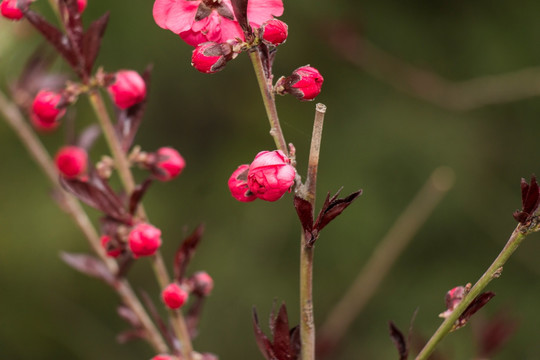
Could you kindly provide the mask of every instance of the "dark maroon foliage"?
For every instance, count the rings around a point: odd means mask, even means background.
[[[499,351],[508,341],[513,334],[518,330],[518,321],[507,312],[500,312],[486,321],[476,321],[474,331],[477,347],[477,354],[475,358],[484,359],[488,359],[494,357]]]
[[[147,179],[140,184],[136,186],[133,192],[130,197],[129,202],[129,213],[133,215],[136,211],[144,195],[152,183],[152,179]]]
[[[353,193],[344,198],[337,198],[341,190],[339,190],[335,195],[330,198],[330,193],[328,193],[324,203],[314,223],[313,220],[313,209],[310,202],[296,195],[294,199],[294,204],[306,238],[306,246],[313,246],[319,235],[319,232],[344,211],[356,198],[362,194],[362,190]]]
[[[465,326],[473,315],[479,310],[487,304],[496,294],[492,292],[484,292],[476,297],[469,305],[460,316],[456,322],[455,329]]]
[[[285,304],[282,304],[276,315],[273,310],[270,320],[270,328],[273,341],[272,343],[261,329],[259,323],[257,312],[253,308],[253,322],[255,335],[258,346],[265,359],[270,360],[295,360],[299,358],[300,352],[300,341],[298,327],[289,329],[288,317]]]
[[[537,211],[540,204],[540,189],[536,180],[536,176],[532,175],[530,183],[529,185],[523,177],[521,180],[521,187],[522,209],[521,211],[517,210],[513,213],[513,216],[519,223],[524,224],[528,223],[535,215],[536,210]]]
[[[173,349],[180,350],[178,341],[175,340],[176,338],[172,329],[168,326],[166,324],[161,317],[154,304],[151,298],[145,291],[141,291],[141,296],[150,314],[158,328],[163,337],[168,343],[172,350]]]
[[[186,314],[186,324],[191,338],[195,338],[197,336],[198,332],[197,328],[200,321],[201,316],[205,299],[205,297],[195,294],[195,300],[194,300]]]
[[[204,226],[201,224],[195,229],[193,233],[186,238],[182,243],[175,254],[174,263],[174,275],[176,280],[181,283],[190,260],[193,257],[197,247],[202,237],[204,230]]]
[[[127,152],[134,140],[139,127],[142,121],[147,102],[147,96],[142,101],[118,113],[118,120],[116,126],[116,131],[123,150]],[[150,86],[151,74],[153,67],[152,65],[148,65],[143,74],[142,77],[145,83],[147,94],[150,90]]]
[[[65,252],[62,252],[60,256],[63,261],[74,269],[79,271],[89,276],[94,277],[100,279],[104,281],[109,285],[114,286],[116,281],[115,277],[108,269],[104,263],[100,260],[92,256],[84,254],[73,254]]]
[[[409,351],[408,349],[408,345],[404,335],[391,320],[389,323],[390,336],[398,352],[400,360],[407,360]]]
[[[248,0],[231,0],[232,5],[235,16],[244,33],[246,40],[247,40],[252,36],[253,32],[251,27],[249,24],[249,19],[247,18],[247,14]]]

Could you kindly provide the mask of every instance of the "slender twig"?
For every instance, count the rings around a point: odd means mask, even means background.
[[[8,124],[10,125],[25,147],[30,155],[45,174],[55,189],[57,195],[57,199],[65,211],[71,216],[86,238],[89,242],[91,246],[105,264],[111,273],[116,274],[118,270],[116,262],[107,256],[104,249],[101,245],[99,236],[87,215],[77,200],[61,188],[58,182],[58,175],[51,158],[41,142],[27,123],[16,105],[7,100],[4,94],[0,91],[0,111]],[[145,330],[149,341],[155,350],[160,353],[168,351],[168,348],[156,327],[151,320],[127,281],[124,279],[117,282],[115,288],[125,304],[136,314]]]
[[[287,155],[288,155],[287,143],[286,142],[281,128],[275,103],[275,99],[271,80],[266,77],[264,71],[260,52],[256,49],[253,49],[249,54],[254,69],[261,93],[264,104],[271,128],[270,133],[274,140],[277,148],[282,151]]]
[[[369,259],[342,298],[334,307],[321,327],[318,339],[320,355],[328,355],[338,345],[355,319],[374,294],[400,255],[443,198],[453,185],[454,179],[454,172],[448,167],[439,167],[433,171],[426,182],[376,247]]]
[[[302,360],[315,360],[315,330],[313,310],[312,285],[313,281],[313,261],[314,249],[313,244],[307,244],[304,232],[302,230],[300,252],[300,312],[301,316],[300,323],[301,353]],[[313,208],[315,207],[316,189],[316,184],[318,168],[320,148],[326,106],[322,104],[317,104],[312,136],[311,143],[308,166],[308,172],[306,181],[305,196]]]
[[[435,72],[412,65],[383,50],[359,35],[349,30],[346,34],[335,33],[331,40],[332,44],[348,61],[357,66],[372,76],[388,84],[402,92],[444,108],[456,111],[467,111],[488,105],[515,101],[540,95],[540,67],[532,67],[524,68],[511,72],[487,76],[483,76],[463,81],[453,81],[445,78]]]
[[[520,224],[514,230],[505,246],[494,261],[471,289],[470,291],[454,309],[450,315],[445,319],[426,344],[417,356],[415,360],[426,360],[433,352],[438,344],[453,328],[459,317],[468,306],[482,291],[492,280],[500,275],[503,266],[512,254],[518,247],[529,232],[529,229]]]
[[[90,101],[98,119],[112,154],[121,180],[127,193],[132,193],[136,186],[127,157],[122,148],[115,129],[104,104],[103,99],[98,90],[89,92]],[[174,311],[172,318],[175,332],[182,344],[182,354],[185,360],[192,360],[193,356],[193,349],[190,338],[183,315],[180,311]],[[164,289],[171,281],[161,254],[158,250],[152,257],[152,266],[156,277],[161,289]],[[138,214],[141,219],[148,221],[143,205],[139,205]]]

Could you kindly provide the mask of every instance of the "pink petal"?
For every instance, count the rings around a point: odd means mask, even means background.
[[[222,17],[221,20],[221,42],[225,42],[228,40],[233,40],[237,38],[244,40],[244,35],[242,30],[238,22],[227,19]]]
[[[200,1],[172,0],[156,0],[153,9],[153,13],[154,19],[157,25],[165,29],[168,29],[177,34],[181,32],[189,30],[194,20]]]
[[[281,16],[283,13],[283,5],[282,0],[249,0],[248,5],[247,14],[248,20],[253,26],[259,27],[262,23],[275,17]]]

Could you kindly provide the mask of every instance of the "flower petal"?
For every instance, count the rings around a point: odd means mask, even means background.
[[[170,30],[174,33],[178,34],[182,32],[190,29],[195,17],[200,1],[170,0],[156,0],[154,4],[153,11],[154,19],[158,26]]]

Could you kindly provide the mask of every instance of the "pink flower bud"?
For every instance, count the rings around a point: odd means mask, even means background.
[[[157,228],[149,224],[145,223],[140,223],[135,226],[130,232],[128,236],[128,244],[135,258],[154,255],[160,246],[162,242],[161,237],[161,231]]]
[[[109,86],[108,90],[113,99],[114,103],[121,109],[126,109],[143,101],[146,96],[146,85],[143,79],[136,71],[130,70],[121,70],[115,73],[115,82]]]
[[[226,43],[219,44],[214,42],[205,42],[198,45],[192,52],[192,60],[191,64],[199,71],[203,73],[215,73],[223,69],[228,61],[233,58],[232,46],[230,44]]]
[[[41,130],[50,130],[56,128],[58,125],[58,120],[65,114],[66,110],[56,108],[62,99],[62,95],[58,93],[46,90],[40,90],[36,96],[32,104],[31,118],[34,125]]]
[[[188,298],[188,293],[182,287],[175,283],[171,283],[163,290],[161,295],[163,301],[168,308],[173,309],[177,309],[183,306],[186,302]]]
[[[445,301],[447,310],[439,315],[439,317],[445,318],[449,316],[453,312],[454,308],[458,305],[466,294],[470,289],[462,286],[458,286],[448,291],[445,297]]]
[[[193,285],[193,291],[198,294],[202,296],[208,296],[212,290],[214,285],[213,280],[207,272],[201,271],[195,273],[191,278]]]
[[[261,36],[263,40],[266,44],[276,46],[281,44],[285,42],[287,38],[288,34],[288,28],[287,24],[277,19],[273,19],[264,23],[261,27],[261,31],[262,35]]]
[[[173,179],[179,175],[184,170],[186,164],[184,159],[175,149],[168,147],[162,147],[156,151],[153,163],[151,165],[151,169],[154,175],[158,180],[163,181],[169,181]]]
[[[24,15],[22,11],[17,7],[17,0],[5,0],[0,3],[0,12],[2,15],[4,17],[11,20],[21,20]]]
[[[158,356],[154,356],[151,360],[173,360],[176,359],[168,355],[156,355]]]
[[[76,146],[66,146],[61,148],[58,152],[55,157],[55,163],[58,170],[64,177],[72,179],[72,178],[76,178],[82,175],[86,172],[88,158],[87,153],[84,149]]]
[[[115,247],[111,244],[111,237],[108,235],[102,235],[100,241],[101,239],[101,245],[104,249],[105,250],[107,255],[111,257],[116,258],[121,255],[123,249]]]
[[[260,199],[268,201],[275,201],[281,198],[290,188],[293,184],[296,176],[296,171],[294,167],[290,165],[290,161],[280,149],[273,151],[263,151],[258,153],[249,168],[247,179],[249,189]]]
[[[77,0],[78,12],[82,14],[84,11],[87,5],[87,0]]]
[[[228,181],[228,186],[232,196],[239,201],[244,202],[250,202],[256,200],[257,196],[251,192],[248,186],[247,181],[247,176],[249,168],[248,164],[241,165],[233,172]]]
[[[305,101],[312,100],[321,92],[321,88],[324,80],[318,70],[310,66],[303,66],[293,71],[292,75],[285,78],[283,77],[279,79],[276,85],[276,92],[281,95],[284,95],[288,93],[296,97],[300,100]]]

